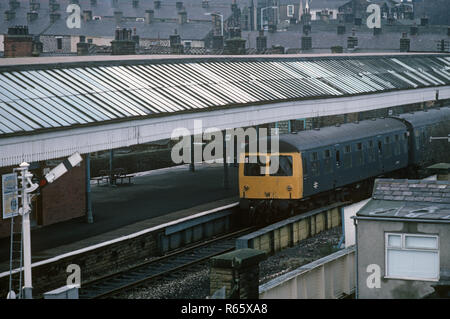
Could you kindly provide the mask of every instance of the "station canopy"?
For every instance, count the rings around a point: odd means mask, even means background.
[[[38,64],[27,66],[0,66],[0,138],[79,127],[169,115],[186,112],[199,112],[224,108],[244,107],[278,102],[351,96],[450,85],[450,55],[392,55],[268,58],[263,57],[166,59],[153,59],[122,62],[114,61],[106,62]]]

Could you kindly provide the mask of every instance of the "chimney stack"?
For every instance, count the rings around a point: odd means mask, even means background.
[[[155,0],[154,3],[154,9],[160,9],[161,5],[161,1],[159,0]]]
[[[114,11],[114,16],[116,23],[116,24],[120,24],[121,21],[123,16],[123,12],[121,11]]]
[[[36,11],[40,9],[40,3],[36,0],[30,0],[30,11],[33,12],[31,11]]]
[[[92,20],[92,11],[90,10],[84,10],[83,13],[83,18],[84,22],[87,22]]]
[[[428,26],[429,20],[427,17],[422,17],[421,20],[421,26]]]
[[[38,12],[34,11],[30,12],[27,12],[27,20],[29,23],[33,21],[37,20],[38,16]]]
[[[6,21],[11,21],[15,19],[16,15],[15,11],[11,10],[7,10],[4,12],[5,20]]]
[[[264,34],[264,31],[260,29],[259,34],[256,39],[256,44],[257,52],[260,53],[264,53],[267,49],[267,38]]]
[[[170,35],[170,44],[171,54],[183,54],[184,52],[184,48],[181,42],[181,38],[179,34],[178,35],[177,31],[176,29],[173,35]]]
[[[20,2],[16,0],[10,0],[9,3],[10,10],[15,10],[20,7]]]
[[[178,24],[182,25],[183,24],[187,23],[187,13],[184,9],[183,11],[178,12]]]
[[[115,34],[115,38],[116,39],[111,42],[112,46],[112,55],[132,55],[136,54],[136,43],[132,38],[132,30],[123,28],[125,29],[116,28]]]
[[[59,10],[60,6],[60,4],[55,1],[57,0],[50,0],[49,2],[49,6],[50,12],[54,12],[58,10]]]
[[[50,23],[53,23],[60,19],[61,16],[60,13],[50,13]]]
[[[374,36],[382,34],[382,28],[378,28],[374,27],[373,30],[373,34]]]
[[[8,28],[8,34],[4,36],[4,54],[5,58],[14,57],[31,57],[33,50],[33,37],[29,34],[27,26],[16,26]]]
[[[153,23],[154,19],[154,10],[146,10],[145,13],[145,22],[146,24],[150,24]]]
[[[400,40],[400,52],[409,52],[410,50],[410,40],[411,39],[407,38],[407,33],[405,32],[403,33],[402,34],[402,38]]]
[[[176,4],[176,9],[178,10],[182,10],[183,8],[183,2],[179,1],[177,1]]]
[[[352,36],[349,36],[347,39],[347,48],[352,50],[357,48],[358,46],[358,38],[356,36],[355,31],[356,30],[352,29]]]
[[[133,8],[138,8],[139,6],[139,0],[133,0],[132,3]]]

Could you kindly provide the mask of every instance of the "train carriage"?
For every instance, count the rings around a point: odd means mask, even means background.
[[[394,117],[369,120],[284,135],[279,136],[279,152],[274,154],[252,153],[245,153],[245,160],[241,162],[239,170],[239,185],[242,208],[255,207],[261,210],[281,210],[292,209],[302,200],[342,188],[370,181],[377,176],[406,169],[450,160],[450,148],[448,144],[430,142],[430,136],[447,136],[450,132],[450,107]],[[279,160],[279,170],[272,172],[270,166],[275,157]]]

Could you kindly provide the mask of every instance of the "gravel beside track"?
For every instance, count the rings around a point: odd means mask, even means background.
[[[316,236],[303,241],[298,245],[286,249],[270,257],[266,260],[260,263],[260,285],[278,276],[337,251],[334,247],[338,244],[342,231],[341,227],[335,227],[335,228],[322,232]],[[171,278],[166,278],[147,285],[116,296],[115,298],[126,299],[206,299],[209,295],[209,263],[196,266],[188,271],[181,271],[171,276]]]

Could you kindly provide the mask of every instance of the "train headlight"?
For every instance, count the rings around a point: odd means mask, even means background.
[[[291,192],[293,188],[291,187],[293,186],[289,185],[287,187],[287,191]]]

